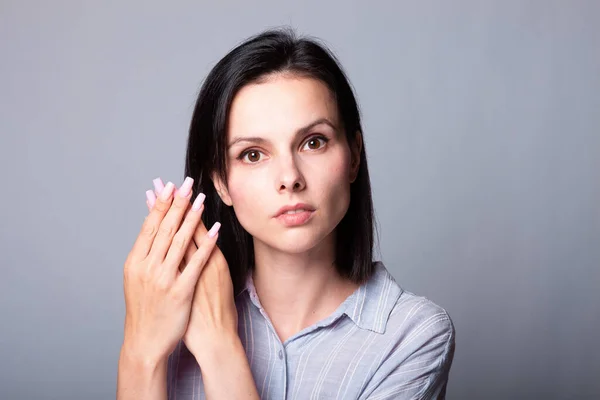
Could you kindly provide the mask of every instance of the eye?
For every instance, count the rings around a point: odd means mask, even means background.
[[[308,139],[305,144],[303,148],[303,149],[307,147],[308,145],[308,150],[318,150],[325,146],[325,144],[328,142],[328,138],[321,136],[315,136],[313,137]]]
[[[248,150],[243,152],[242,152],[238,158],[244,162],[249,163],[255,163],[259,161],[261,157],[260,156],[261,152],[257,150]]]
[[[245,163],[250,164],[258,163],[262,158],[262,152],[258,150],[254,149],[249,149],[240,153],[237,159]],[[322,136],[313,136],[306,141],[302,149],[315,151],[323,148],[329,140],[329,138]]]

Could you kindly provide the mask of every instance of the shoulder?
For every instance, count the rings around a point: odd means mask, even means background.
[[[455,335],[455,328],[452,320],[447,310],[425,296],[419,295],[402,288],[396,283],[400,289],[400,293],[391,310],[384,334],[390,341],[396,343],[396,355],[401,360],[405,358],[419,356],[432,356],[426,353],[428,349],[435,353],[438,358],[449,358],[453,350]]]
[[[378,331],[389,338],[394,337],[399,339],[409,334],[418,335],[454,335],[454,327],[451,317],[445,309],[426,297],[418,295],[400,286],[382,262],[376,262],[376,272],[365,288],[367,305],[362,307],[362,311],[377,315],[380,323]],[[386,320],[383,325],[381,320]]]
[[[403,290],[392,308],[386,329],[386,333],[399,338],[409,334],[419,336],[445,336],[450,337],[455,335],[455,329],[451,318],[447,311],[442,307],[426,297],[417,295],[407,290]]]
[[[392,399],[401,394],[422,398],[443,398],[451,365],[453,360],[455,345],[455,329],[452,319],[445,309],[426,297],[417,295],[398,286],[399,294],[391,308],[385,329],[379,338],[382,343],[386,343],[375,373],[365,389],[364,395],[376,395],[376,398],[389,398],[384,394],[390,394]]]

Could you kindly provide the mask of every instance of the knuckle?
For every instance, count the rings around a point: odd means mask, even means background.
[[[174,235],[175,231],[175,227],[169,224],[164,224],[160,226],[158,233],[161,236],[167,237],[171,237]]]
[[[193,258],[195,264],[202,266],[206,263],[208,259],[208,254],[205,252],[207,251],[197,250]]]
[[[158,290],[163,293],[168,291],[171,285],[170,286],[170,281],[163,276],[161,276],[157,278],[156,279],[155,285]]]
[[[154,278],[154,266],[152,262],[149,262],[144,265],[143,265],[138,269],[137,274],[138,278],[142,281],[146,283],[152,282]]]
[[[129,268],[129,266],[133,263],[132,258],[133,254],[133,250],[132,252],[129,252],[124,263],[124,267],[125,269]]]
[[[180,251],[186,250],[188,244],[188,240],[185,236],[180,234],[176,234],[172,241],[171,247],[172,247],[177,250],[182,250]]]
[[[178,286],[175,286],[171,292],[171,298],[176,302],[184,302],[189,298],[189,294],[187,293]]]
[[[186,209],[189,202],[189,200],[182,198],[177,197],[174,201],[173,204],[173,208],[177,209],[179,211],[185,210]]]
[[[123,273],[124,277],[127,281],[136,280],[139,275],[139,266],[133,263],[126,263],[124,267]]]
[[[157,199],[157,200],[155,203],[154,209],[161,213],[163,213],[167,212],[170,207],[170,204],[159,199]]]
[[[212,253],[215,245],[215,243],[209,240],[204,240],[202,244],[199,247],[200,250],[208,256]]]
[[[157,230],[157,229],[156,225],[150,222],[145,222],[142,228],[142,234],[146,236],[153,236],[156,234]]]

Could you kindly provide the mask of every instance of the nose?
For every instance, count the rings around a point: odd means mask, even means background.
[[[279,163],[276,181],[276,187],[279,192],[286,192],[284,191],[295,192],[300,191],[304,189],[306,185],[305,180],[293,155],[288,155],[290,156],[282,157]]]

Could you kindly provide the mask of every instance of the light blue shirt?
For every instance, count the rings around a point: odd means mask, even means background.
[[[455,330],[448,313],[442,308],[426,298],[404,290],[399,286],[381,262],[376,262],[376,271],[369,281],[361,286],[341,304],[332,315],[297,333],[282,344],[260,302],[251,278],[248,278],[246,288],[236,298],[239,322],[238,331],[249,362],[260,399],[440,399],[444,398],[455,346]],[[200,370],[194,357],[181,341],[168,359],[167,391],[169,400],[205,399]]]

